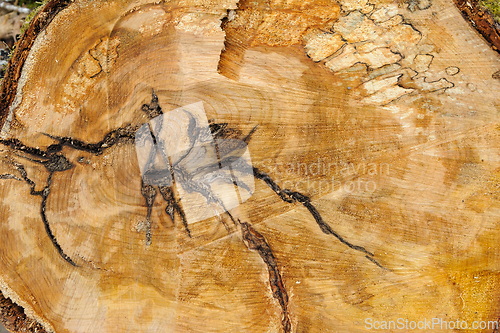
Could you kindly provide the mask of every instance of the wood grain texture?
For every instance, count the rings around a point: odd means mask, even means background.
[[[452,0],[394,2],[389,0],[245,1],[50,1],[36,17],[19,44],[2,86],[0,160],[0,290],[51,332],[365,332],[367,321],[428,320],[496,322],[499,316],[499,257],[500,105],[498,101],[500,57],[462,17]],[[248,151],[251,177],[237,184],[235,175],[212,174],[207,164],[193,172],[183,161],[195,161],[194,142],[215,142],[218,167]],[[145,177],[137,143],[148,149],[149,136],[169,149],[178,148],[181,154],[167,156],[167,175]],[[235,188],[252,197],[233,208],[225,209]],[[157,136],[161,126],[168,126],[170,136]]]

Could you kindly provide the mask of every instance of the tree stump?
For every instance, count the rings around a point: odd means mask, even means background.
[[[20,315],[15,305],[2,303],[4,320],[14,331],[91,332],[360,332],[375,329],[410,331],[414,328],[433,329],[493,332],[499,316],[500,263],[497,242],[500,232],[500,104],[498,100],[500,57],[463,17],[451,0],[230,1],[88,1],[51,0],[39,11],[19,42],[2,85],[0,160],[0,290],[28,315],[21,325],[9,318]]]

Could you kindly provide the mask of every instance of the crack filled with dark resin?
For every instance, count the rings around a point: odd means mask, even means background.
[[[74,266],[78,266],[62,249],[51,229],[46,213],[46,208],[47,200],[50,194],[53,174],[56,172],[62,172],[71,169],[73,166],[64,156],[56,154],[44,162],[30,158],[27,158],[31,161],[44,165],[49,173],[47,178],[46,185],[41,191],[37,191],[35,182],[29,178],[27,172],[22,164],[11,162],[16,169],[20,174],[22,179],[27,183],[30,188],[30,194],[34,196],[40,196],[42,199],[40,206],[40,214],[47,234],[53,245],[63,259]],[[2,179],[14,179],[18,180],[18,178],[12,175],[7,175],[10,176]]]
[[[291,191],[287,189],[281,189],[277,183],[273,181],[271,177],[257,168],[253,168],[255,177],[262,180],[284,201],[288,203],[293,203],[297,202],[303,205],[310,213],[322,231],[323,233],[331,235],[338,239],[343,244],[354,250],[361,252],[370,257],[370,260],[376,263],[380,266],[373,258],[374,254],[366,250],[364,247],[352,244],[346,240],[339,234],[332,229],[323,219],[319,212],[311,202],[309,197],[299,192]]]
[[[49,173],[46,189],[47,194],[43,196],[42,191],[34,191],[35,185],[28,177],[24,168],[20,164],[16,167],[30,187],[32,195],[42,196],[42,203],[44,207],[50,190],[50,186],[53,173],[66,171],[74,167],[65,156],[59,153],[64,146],[77,150],[99,155],[120,141],[133,142],[137,126],[128,125],[110,132],[98,143],[88,143],[68,137],[61,137],[45,134],[59,143],[51,145],[45,150],[29,147],[15,139],[1,140],[0,143],[16,151],[42,159],[38,160],[33,158],[21,156],[29,160],[43,165]],[[309,197],[299,192],[283,189],[267,174],[254,167],[253,169],[254,177],[263,181],[286,203],[300,203],[306,208],[319,226],[323,233],[331,235],[350,248],[365,254],[369,260],[381,267],[379,263],[373,258],[374,254],[361,246],[352,244],[331,228],[323,219],[320,213],[312,203]],[[183,209],[179,204],[180,200],[174,196],[173,186],[156,186],[167,205],[165,211],[174,222],[176,213],[180,218],[185,229],[189,236],[191,235]],[[201,194],[207,199],[207,203],[216,203],[222,207],[222,202],[206,187],[189,180],[189,175],[185,175],[178,165],[172,165],[170,171],[173,177],[173,170],[177,170],[176,174],[184,179],[182,183],[185,190],[190,193],[196,192]],[[157,192],[154,186],[142,182],[141,193],[145,200],[147,211],[147,220],[149,221]],[[232,132],[227,128],[227,124],[210,123],[210,129],[214,138],[233,136]],[[150,105],[145,104],[142,108],[151,118],[163,113],[159,105],[157,96],[154,92]],[[56,248],[60,249],[53,235],[48,227],[48,233]],[[255,128],[241,141],[248,142]],[[150,228],[147,237],[147,244],[151,243]],[[218,148],[218,165],[221,165],[221,155]],[[6,176],[2,179],[8,179],[15,176]],[[238,182],[241,186],[245,187],[244,182]],[[42,217],[47,225],[46,217]],[[70,258],[64,254],[65,259]],[[236,181],[230,181],[236,185]]]
[[[241,221],[234,218],[230,212],[226,211],[227,215],[234,224],[239,226],[243,239],[245,245],[249,250],[257,252],[265,264],[269,275],[269,282],[273,297],[279,302],[282,312],[282,326],[285,333],[291,332],[291,323],[288,308],[288,304],[289,298],[275,257],[271,248],[263,235],[256,231],[250,223]]]
[[[189,237],[191,238],[191,234],[184,211],[179,204],[180,200],[175,197],[174,187],[176,186],[173,168],[169,162],[169,168],[168,172],[172,180],[173,184],[157,184],[156,186],[162,197],[167,204],[165,211],[175,225],[175,216],[178,215]],[[157,95],[153,90],[150,104],[143,104],[141,109],[150,120],[155,118],[163,114],[162,108],[159,104]],[[157,140],[152,127],[148,122],[149,132],[153,140],[153,145],[161,145],[161,141]],[[155,152],[153,149],[150,153],[147,164],[151,164],[154,159]],[[143,195],[148,206],[148,212],[150,211],[153,203],[149,203],[147,197]],[[144,187],[154,188],[154,186],[145,184],[142,180],[142,192],[144,192]],[[151,245],[151,236],[146,235],[146,244]],[[148,213],[148,230],[150,231],[150,213]],[[161,130],[162,123],[158,130]]]
[[[15,139],[0,140],[0,144],[8,147],[15,151],[15,155],[22,158],[44,166],[49,173],[46,184],[43,190],[37,192],[35,182],[30,179],[25,168],[22,164],[14,162],[10,162],[20,174],[22,179],[27,183],[30,188],[30,194],[36,196],[40,196],[42,199],[40,206],[40,215],[45,227],[46,232],[53,245],[61,257],[73,266],[79,266],[64,251],[58,242],[51,228],[46,212],[47,201],[51,191],[52,179],[55,172],[63,172],[73,168],[74,166],[64,155],[60,153],[65,146],[78,150],[84,151],[98,155],[102,154],[106,149],[123,140],[128,141],[133,138],[133,135],[136,129],[129,125],[108,133],[102,141],[93,144],[89,144],[79,140],[71,138],[60,137],[44,134],[59,142],[56,144],[50,145],[46,150],[30,147]],[[16,176],[6,175],[0,179],[16,179]]]
[[[212,192],[209,186],[191,180],[190,175],[185,173],[179,166],[181,160],[188,156],[196,140],[192,140],[190,149],[175,164],[169,163],[169,168],[173,182],[175,182],[174,172],[180,178],[183,189],[189,193],[197,192],[205,197],[207,204],[214,203],[222,208],[222,213],[226,213],[235,226],[239,226],[244,242],[248,249],[257,252],[266,265],[269,275],[269,281],[273,296],[279,303],[282,311],[282,326],[285,333],[291,332],[291,324],[288,311],[288,295],[285,287],[273,252],[263,235],[257,232],[250,223],[236,220],[215,193]],[[249,168],[254,172],[252,176],[263,181],[284,201],[291,204],[300,203],[306,208],[324,233],[334,236],[343,244],[354,250],[363,253],[368,260],[380,268],[385,269],[373,258],[374,254],[368,251],[364,247],[352,244],[331,228],[323,219],[320,213],[311,202],[310,198],[301,193],[283,189],[268,175],[262,172],[257,168]],[[217,157],[217,163],[204,167],[210,169],[221,169],[223,164],[230,165],[235,160],[230,153],[241,148],[237,144],[229,147],[220,147],[216,140],[215,145]],[[228,127],[226,123],[219,124],[212,121],[209,124],[211,134],[214,139],[231,137],[235,135]],[[173,220],[175,209],[182,215],[183,209],[179,206],[172,206],[178,202],[173,192],[163,197],[168,203],[166,211]],[[163,114],[159,106],[157,97],[154,93],[150,105],[143,105],[142,110],[152,117]],[[242,141],[247,144],[250,140],[257,127],[254,127]],[[244,182],[236,181],[233,172],[231,183],[235,186],[245,187]],[[231,232],[229,225],[222,219],[221,221],[229,233]],[[190,121],[189,130],[193,133],[197,130]],[[160,144],[152,134],[154,144]],[[186,223],[184,228],[190,233]],[[148,158],[152,161],[153,155]],[[150,126],[150,132],[153,134]]]
[[[141,194],[144,198],[147,210],[146,217],[145,245],[151,245],[153,236],[151,230],[151,215],[158,192],[166,203],[165,212],[174,224],[178,215],[189,237],[192,237],[184,210],[180,204],[181,200],[175,190],[176,182],[174,174],[181,179],[179,183],[187,193],[198,193],[204,196],[208,204],[214,203],[221,208],[221,214],[227,214],[235,226],[239,226],[246,248],[257,252],[267,267],[273,297],[279,302],[282,312],[282,326],[285,333],[291,332],[291,326],[288,309],[288,297],[275,256],[263,235],[256,231],[250,223],[236,220],[225,207],[223,202],[211,190],[210,186],[204,186],[191,179],[191,175],[186,173],[179,165],[180,161],[189,155],[189,151],[174,164],[169,160],[169,170],[173,184],[148,184],[141,179]],[[138,126],[127,125],[110,132],[98,143],[89,143],[69,137],[62,137],[46,134],[58,143],[50,145],[46,150],[29,147],[15,139],[0,140],[0,144],[10,147],[20,157],[44,166],[49,173],[45,187],[40,191],[35,190],[36,185],[29,177],[23,165],[15,162],[10,162],[20,174],[20,178],[11,174],[0,175],[0,179],[20,180],[26,182],[30,188],[30,195],[41,196],[40,214],[47,234],[53,245],[63,259],[74,266],[78,266],[62,249],[51,229],[46,213],[47,200],[49,196],[54,173],[67,171],[75,166],[60,152],[64,147],[99,155],[119,142],[134,143]],[[323,233],[333,236],[344,245],[356,251],[363,253],[368,260],[380,268],[387,269],[375,260],[374,255],[363,247],[349,242],[324,221],[320,213],[312,203],[309,197],[299,192],[283,189],[269,175],[254,167],[250,167],[253,177],[266,183],[271,190],[285,202],[291,204],[299,203],[306,208]],[[241,132],[228,128],[228,124],[210,121],[209,127],[212,138],[237,138],[246,145],[250,140],[257,127],[253,128],[247,136],[241,138]],[[216,143],[217,162],[203,167],[199,172],[214,169],[219,169],[224,165],[234,162],[235,158],[231,153],[243,149],[237,144],[222,146]],[[150,120],[164,113],[158,103],[158,96],[153,92],[150,104],[144,104],[141,109]],[[244,182],[237,181],[233,173],[231,179],[222,179],[237,186],[250,190]],[[220,219],[229,234],[231,229],[224,219]],[[191,122],[189,131],[200,131]],[[155,145],[161,143],[152,135]]]
[[[248,249],[256,251],[260,256],[266,265],[269,275],[269,281],[273,296],[279,303],[282,310],[282,326],[285,333],[291,332],[291,324],[288,309],[288,295],[285,287],[274,255],[270,247],[264,237],[259,233],[248,223],[244,222],[240,222],[241,230],[245,243]]]

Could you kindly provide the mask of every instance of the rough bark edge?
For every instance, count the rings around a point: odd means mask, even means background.
[[[478,0],[454,0],[455,4],[462,14],[463,17],[492,45],[492,49],[500,53],[500,25],[495,20],[492,14],[486,9],[481,6],[480,5]]]
[[[9,61],[7,70],[0,89],[0,128],[2,128],[6,120],[9,113],[9,109],[15,98],[18,85],[25,62],[37,37],[51,22],[58,13],[72,3],[72,0],[51,0],[37,13],[26,30],[22,35],[16,46],[13,56]]]
[[[18,85],[25,62],[37,37],[51,22],[56,15],[72,3],[72,0],[51,0],[37,13],[26,30],[22,35],[16,46],[13,56],[9,61],[7,70],[0,89],[0,128],[3,127],[9,113],[9,109],[15,98]],[[0,291],[0,321],[10,332],[28,332],[45,333],[47,332],[40,323],[27,317],[23,308],[15,303]]]
[[[4,296],[0,290],[0,321],[4,326],[8,330],[12,332],[18,332],[47,333],[43,326],[36,321],[27,317],[22,307],[12,302],[12,300]]]

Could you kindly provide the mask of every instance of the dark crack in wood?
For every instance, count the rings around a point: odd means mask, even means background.
[[[13,163],[15,167],[21,175],[21,176],[30,188],[30,194],[34,196],[40,196],[42,200],[40,207],[40,212],[43,223],[47,234],[53,245],[56,249],[60,256],[66,261],[75,267],[79,267],[63,250],[59,244],[56,238],[51,229],[46,213],[46,206],[48,197],[50,193],[50,187],[52,183],[52,177],[55,171],[50,172],[47,181],[46,185],[43,190],[39,191],[36,190],[36,184],[29,178],[27,173],[23,165],[17,163]]]
[[[286,290],[274,255],[272,250],[263,236],[258,232],[248,223],[239,221],[244,241],[248,248],[251,250],[257,251],[260,256],[266,265],[269,275],[269,281],[273,296],[280,304],[282,311],[282,326],[285,333],[291,332],[291,324],[288,311],[288,295]]]
[[[73,168],[73,164],[63,155],[59,154],[63,146],[68,146],[74,149],[85,151],[98,155],[121,140],[125,140],[129,141],[134,139],[134,134],[136,129],[129,125],[108,133],[102,141],[94,144],[88,144],[72,138],[60,137],[44,134],[59,142],[49,146],[45,151],[38,148],[30,147],[24,144],[20,140],[14,139],[0,140],[0,144],[8,147],[15,151],[17,156],[44,166],[49,173],[46,185],[42,191],[36,191],[36,185],[28,176],[27,172],[22,164],[12,162],[15,167],[21,175],[22,179],[27,183],[30,188],[30,194],[36,196],[40,196],[42,200],[40,208],[40,215],[45,227],[46,232],[54,247],[63,259],[75,267],[79,267],[62,249],[51,229],[46,213],[46,207],[54,172],[63,172]]]
[[[189,237],[191,238],[191,232],[188,226],[187,219],[185,214],[181,206],[179,205],[180,199],[178,200],[176,199],[174,194],[173,187],[169,186],[158,186],[159,190],[163,198],[167,204],[165,211],[169,216],[175,225],[175,213],[178,214],[185,229]]]
[[[64,146],[69,147],[76,150],[88,152],[93,154],[97,156],[102,154],[105,150],[110,148],[119,142],[134,142],[135,138],[135,133],[139,127],[137,126],[126,125],[117,129],[112,131],[105,135],[104,139],[96,143],[87,143],[83,141],[69,137],[64,137],[56,136],[45,133],[44,134],[54,140],[59,142],[60,147]],[[58,145],[53,145],[50,147],[59,147]]]
[[[72,265],[77,266],[73,260],[63,251],[52,231],[46,213],[46,206],[48,197],[50,193],[50,187],[52,183],[52,177],[55,172],[62,172],[71,169],[73,166],[71,162],[64,156],[55,152],[60,151],[57,149],[52,149],[50,152],[41,150],[37,148],[28,147],[19,140],[11,139],[7,140],[0,140],[0,144],[4,145],[12,149],[17,153],[23,153],[31,156],[16,155],[33,162],[43,165],[49,173],[46,185],[42,191],[36,191],[36,185],[28,176],[27,172],[22,164],[11,162],[20,174],[22,179],[27,183],[30,188],[30,195],[39,196],[42,198],[40,209],[40,215],[45,227],[46,232],[53,245],[56,249],[62,258]]]
[[[141,187],[141,193],[142,195],[145,199],[147,208],[146,225],[146,244],[147,246],[151,245],[152,241],[151,226],[151,219],[152,209],[157,193],[156,189],[152,186],[144,183],[145,182],[142,182]]]
[[[323,219],[319,212],[311,202],[309,197],[299,192],[291,191],[287,189],[283,189],[268,175],[257,168],[253,168],[255,178],[262,180],[284,201],[288,203],[293,203],[297,202],[303,205],[313,217],[323,233],[331,235],[338,239],[343,244],[354,250],[364,253],[368,259],[379,267],[384,268],[379,262],[374,259],[374,254],[361,246],[355,245],[346,240],[338,233],[331,228]]]
[[[146,113],[149,119],[152,119],[158,117],[158,116],[163,114],[163,112],[158,102],[158,98],[156,94],[153,89],[152,96],[152,98],[150,104],[143,104],[141,108],[142,111]]]
[[[24,180],[12,174],[1,174],[0,177],[0,179],[6,179],[4,180],[13,179],[19,181],[20,181]]]

